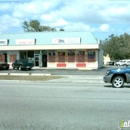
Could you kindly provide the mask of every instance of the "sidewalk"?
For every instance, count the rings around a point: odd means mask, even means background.
[[[59,76],[63,76],[63,78],[57,79],[55,79],[47,81],[49,83],[104,83],[103,79],[103,75],[98,75],[100,76],[96,75],[61,75]]]

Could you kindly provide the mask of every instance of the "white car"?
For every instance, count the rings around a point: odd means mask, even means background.
[[[116,61],[116,65],[119,66],[123,66],[125,62],[125,60],[119,60],[117,63]]]
[[[118,62],[116,62],[116,65],[119,66],[127,66],[127,64],[130,60],[130,59],[124,59],[126,60],[121,60]]]
[[[130,60],[126,60],[128,61],[125,61],[124,66],[130,66]]]

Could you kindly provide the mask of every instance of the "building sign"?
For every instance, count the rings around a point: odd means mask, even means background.
[[[35,39],[17,39],[16,41],[16,45],[34,45],[35,43]]]
[[[0,62],[5,62],[5,55],[0,54]]]
[[[0,46],[7,45],[8,44],[8,40],[6,39],[2,39],[4,40],[0,40]]]
[[[80,44],[80,38],[53,38],[52,40],[52,44]]]

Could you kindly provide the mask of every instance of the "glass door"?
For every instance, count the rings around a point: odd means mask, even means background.
[[[40,55],[39,54],[35,54],[34,57],[34,66],[39,66],[39,59]]]

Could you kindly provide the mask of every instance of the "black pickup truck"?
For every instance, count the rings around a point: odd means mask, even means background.
[[[24,59],[20,59],[18,60],[17,60],[14,62],[12,64],[13,69],[17,68],[18,70],[27,69],[31,70],[34,65],[34,63],[30,61]]]

